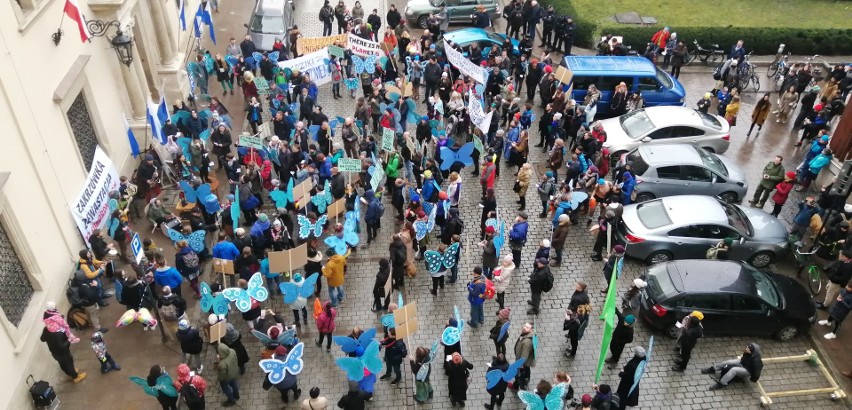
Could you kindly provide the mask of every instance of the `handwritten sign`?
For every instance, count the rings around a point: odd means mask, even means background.
[[[491,110],[486,114],[479,99],[474,96],[473,90],[471,90],[469,96],[469,104],[468,111],[471,121],[485,134],[487,134],[490,128],[493,113]]]
[[[394,130],[387,128],[383,128],[382,139],[382,150],[389,152],[393,151],[395,134]]]
[[[342,172],[361,172],[362,168],[362,162],[360,159],[348,158],[339,158],[338,161],[338,170]]]
[[[257,89],[259,95],[260,94],[269,94],[270,92],[270,88],[269,84],[266,79],[261,76],[256,76],[254,79],[254,83]]]
[[[385,172],[383,170],[380,166],[375,166],[370,183],[373,190],[377,190],[385,176]]]
[[[454,66],[459,69],[460,72],[471,77],[477,82],[481,84],[485,84],[487,78],[486,69],[475,64],[465,57],[459,52],[454,49],[444,39],[444,51],[449,62]]]
[[[379,43],[361,38],[349,32],[348,37],[348,41],[349,49],[355,54],[366,56],[375,55],[373,56],[379,57],[383,56],[383,52]]]
[[[308,38],[302,37],[297,40],[297,51],[299,55],[303,55],[317,51],[327,46],[330,48],[336,43],[341,43],[345,48],[348,38],[348,34],[340,34],[331,36]],[[342,52],[342,48],[334,46]]]
[[[329,54],[327,48],[323,48],[315,52],[301,56],[295,59],[287,60],[279,62],[278,66],[282,69],[288,68],[292,70],[297,70],[303,74],[309,74],[311,79],[319,86],[332,82],[331,73],[326,62],[329,58]]]
[[[330,55],[335,56],[339,58],[344,58],[345,54],[345,50],[344,48],[332,45],[328,45],[328,51]]]
[[[240,135],[239,140],[239,145],[243,147],[258,149],[264,149],[264,148],[261,136],[244,135]]]

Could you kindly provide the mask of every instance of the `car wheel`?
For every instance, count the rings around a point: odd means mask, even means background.
[[[646,259],[646,263],[650,265],[671,261],[673,257],[669,252],[665,251],[655,251],[649,255]]]
[[[635,202],[637,203],[646,202],[655,199],[655,195],[652,194],[647,192],[637,194]]]
[[[422,29],[427,29],[428,27],[428,15],[423,15],[417,19],[417,25]]]
[[[719,195],[719,198],[723,200],[724,202],[732,204],[737,202],[738,198],[736,194],[733,192],[728,191]]]
[[[756,268],[764,268],[768,266],[772,261],[774,256],[771,252],[767,251],[762,251],[755,254],[749,259],[748,263]]]
[[[674,324],[671,325],[665,329],[665,332],[668,337],[672,339],[677,339],[681,334],[681,329],[679,328]]]
[[[799,332],[797,328],[793,326],[786,326],[779,330],[774,336],[780,341],[788,341],[792,339],[797,336]]]

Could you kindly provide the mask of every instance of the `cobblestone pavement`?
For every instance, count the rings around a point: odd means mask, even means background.
[[[506,305],[513,310],[508,351],[513,360],[512,347],[524,322],[535,322],[541,343],[536,367],[532,371],[533,384],[540,378],[551,380],[556,371],[567,371],[573,378],[573,386],[578,395],[590,392],[599,353],[602,327],[597,317],[603,305],[601,263],[588,259],[593,240],[582,223],[571,229],[561,268],[554,268],[555,286],[543,298],[539,317],[525,315],[529,290],[524,279],[529,273],[537,243],[551,234],[549,220],[536,218],[539,205],[534,189],[529,190],[528,212],[531,216],[529,237],[522,262],[506,295]],[[813,347],[806,336],[785,343],[766,338],[718,337],[700,339],[685,374],[671,372],[674,341],[657,333],[651,364],[640,386],[640,409],[675,409],[757,408],[759,394],[751,383],[737,383],[724,390],[709,392],[712,380],[698,370],[719,361],[736,357],[747,343],[755,340],[763,347],[764,357],[798,355]],[[460,283],[448,286],[436,296],[429,295],[430,279],[422,263],[417,277],[407,282],[406,303],[417,301],[420,330],[406,342],[411,352],[418,346],[430,346],[439,336],[455,304],[466,318],[470,317],[464,282],[480,261],[477,226],[480,216],[478,183],[467,168],[463,173],[463,190],[460,210],[466,226],[460,263]],[[372,288],[379,259],[387,256],[388,239],[395,229],[392,208],[387,205],[378,242],[369,248],[362,247],[349,258],[345,288],[347,297],[340,307],[336,334],[347,334],[352,327],[379,326],[379,315],[370,312]],[[330,354],[312,344],[317,332],[312,318],[298,333],[305,344],[305,369],[298,377],[305,398],[310,387],[318,385],[332,404],[347,391],[346,378],[333,362],[343,354],[335,346]],[[495,351],[487,333],[496,318],[497,305],[493,300],[485,303],[486,324],[477,329],[467,328],[463,336],[463,352],[473,367],[467,405],[478,407],[489,398],[485,390],[485,366]],[[142,343],[136,342],[143,333],[137,328],[114,330],[107,337],[130,355],[136,352],[138,365],[125,367],[120,376],[145,375],[150,364],[160,363],[173,374],[179,359],[177,342],[159,346],[152,336]],[[587,281],[595,312],[574,360],[563,355],[566,345],[562,330],[563,312],[577,280]],[[775,153],[784,134],[770,126],[762,138],[745,141],[743,126],[735,129],[729,155],[756,175],[765,161]],[[769,391],[824,386],[820,372],[804,363],[766,366],[761,380]],[[237,408],[271,409],[297,407],[292,403],[283,407],[277,392],[261,389],[263,374],[253,361],[240,381],[241,398]],[[413,408],[413,380],[405,365],[406,382],[396,387],[379,380],[371,409]],[[107,408],[105,401],[94,401],[104,389],[102,380],[92,382],[91,378],[80,386],[60,385],[64,408]],[[155,401],[117,375],[111,375],[116,391],[106,393],[128,408],[157,408]],[[503,166],[496,187],[501,218],[509,222],[516,216],[516,195],[512,190],[514,171]],[[296,22],[309,37],[322,33],[317,16],[321,1],[297,1]],[[774,408],[845,408],[842,404],[830,402],[825,395],[775,400]],[[224,398],[216,382],[212,365],[216,352],[208,348],[204,376],[208,379],[207,408],[219,408]],[[351,115],[355,108],[352,99],[330,100],[330,86],[322,86],[319,95],[327,115]],[[439,370],[432,373],[434,400],[420,408],[450,408],[446,378]],[[711,84],[707,76],[684,75],[682,79],[689,93],[688,102],[691,106]],[[222,15],[237,10],[221,20],[240,28],[248,6],[222,2]],[[229,318],[243,334],[243,341],[253,358],[258,358],[261,346],[248,332],[238,313]],[[628,359],[631,346],[647,346],[652,332],[643,324],[637,322],[634,342],[627,346],[621,365]],[[622,293],[644,267],[635,261],[629,261],[617,286]],[[93,372],[96,365],[86,343],[73,347],[79,365]],[[604,368],[601,382],[617,386],[619,369]],[[367,14],[375,7],[385,16],[385,2],[374,0],[361,1]],[[524,407],[514,394],[508,394],[503,409],[520,409]],[[279,298],[265,303],[289,318],[288,309]],[[537,165],[545,160],[540,148],[531,147],[530,161]],[[190,298],[190,312],[197,316],[197,304]],[[163,246],[169,241],[156,233],[155,238]],[[539,139],[534,124],[531,139],[533,144]],[[788,220],[792,218],[790,204],[783,215]],[[745,125],[749,108],[740,114]],[[534,170],[533,181],[541,175],[541,170]],[[748,96],[745,103],[753,104],[755,98]]]

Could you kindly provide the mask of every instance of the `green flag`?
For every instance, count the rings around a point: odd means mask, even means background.
[[[481,140],[478,136],[474,135],[473,136],[473,140],[475,149],[481,153],[481,154],[486,152],[485,151]]]
[[[616,281],[619,274],[618,270],[623,264],[617,261],[613,265],[613,273],[610,280],[609,287],[601,317],[604,322],[604,327],[600,353],[595,378],[595,383],[599,382],[609,346],[611,341],[613,332],[615,325],[616,295],[617,297]]]

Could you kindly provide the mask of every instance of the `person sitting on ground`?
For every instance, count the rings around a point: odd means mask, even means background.
[[[726,387],[733,379],[738,377],[743,379],[747,378],[753,382],[757,382],[760,377],[763,366],[760,347],[754,342],[748,344],[744,350],[743,355],[738,359],[728,360],[705,369],[700,373],[714,375],[717,369],[721,372],[720,376],[715,385],[711,386],[708,390],[714,390]]]

